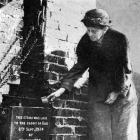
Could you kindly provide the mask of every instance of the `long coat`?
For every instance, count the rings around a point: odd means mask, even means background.
[[[63,87],[70,91],[72,89],[73,85],[77,79],[81,76],[86,69],[89,68],[89,88],[88,92],[89,102],[88,118],[89,124],[89,140],[137,140],[137,98],[135,88],[133,82],[130,78],[132,74],[131,64],[129,56],[129,49],[128,42],[125,35],[121,33],[110,28],[100,40],[94,42],[88,37],[87,33],[82,37],[78,44],[76,53],[77,51],[78,60],[77,62],[64,78],[62,81],[62,87]],[[109,105],[104,103],[108,95],[108,94],[113,91],[121,94],[113,104]],[[128,85],[125,84],[127,80],[130,80],[130,84]]]

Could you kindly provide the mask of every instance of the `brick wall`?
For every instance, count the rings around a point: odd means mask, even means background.
[[[50,92],[54,91],[59,88],[59,81],[63,76],[73,65],[76,61],[75,49],[79,40],[86,30],[80,21],[83,17],[85,12],[90,9],[95,7],[95,0],[86,0],[88,1],[81,0],[80,2],[77,0],[49,0],[47,6],[48,7],[47,12],[47,27],[45,37],[45,58],[44,63],[45,78],[49,82],[49,86],[51,90]],[[54,140],[83,140],[87,139],[87,101],[87,90],[86,85],[80,90],[75,89],[70,93],[66,93],[60,97],[62,98],[56,100],[53,104],[54,109],[52,114],[53,118],[54,125],[51,130],[50,137]]]
[[[13,0],[15,1],[11,2],[5,6],[0,9],[0,76],[1,80],[3,80],[1,84],[0,85],[0,92],[3,94],[8,94],[9,88],[9,86],[5,83],[7,83],[7,79],[9,79],[9,73],[11,70],[11,80],[8,82],[13,83],[19,83],[18,65],[16,64],[19,64],[18,58],[14,59],[17,55],[20,50],[20,38],[19,33],[22,27],[22,23],[23,11],[21,7],[22,7],[22,0]],[[13,65],[12,70],[10,66],[10,65],[12,64]],[[12,73],[14,69],[14,72],[16,68],[16,73]],[[12,75],[16,74],[15,75],[15,76]]]

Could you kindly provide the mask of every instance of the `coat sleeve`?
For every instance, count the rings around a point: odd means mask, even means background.
[[[77,62],[63,78],[61,82],[61,87],[62,87],[68,90],[68,91],[72,91],[71,90],[74,84],[82,75],[86,70],[88,67],[88,55],[86,55],[86,53],[84,49],[84,44],[83,42],[84,38],[82,38],[78,44],[76,52],[77,54],[78,59]]]
[[[124,70],[125,74],[132,74],[132,68],[130,58],[130,50],[128,41],[126,37],[123,39],[123,55],[124,53],[123,62]]]
[[[124,75],[123,73],[124,77],[123,75],[124,79],[121,87],[121,91],[120,92],[125,96],[126,96],[128,92],[131,85],[132,77],[132,67],[130,59],[130,50],[128,41],[126,37],[124,36],[122,43],[122,52],[123,56],[122,60],[123,64],[123,71]]]

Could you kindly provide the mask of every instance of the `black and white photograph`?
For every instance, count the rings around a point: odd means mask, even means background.
[[[140,95],[140,16],[140,0],[0,0],[0,140],[140,140],[140,103],[139,99]]]

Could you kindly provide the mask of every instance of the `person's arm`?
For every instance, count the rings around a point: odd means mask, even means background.
[[[122,83],[122,87],[120,92],[125,96],[126,96],[128,92],[131,85],[132,75],[132,67],[130,57],[130,50],[128,41],[126,37],[123,39],[123,46],[124,46],[122,51],[123,53],[123,61],[124,75],[124,82]]]
[[[117,81],[120,82],[120,86],[119,88],[117,87],[114,91],[109,94],[105,102],[105,103],[110,104],[114,103],[117,98],[120,94],[124,96],[124,97],[128,95],[127,94],[130,88],[131,84],[132,72],[132,68],[130,58],[130,50],[128,41],[126,37],[125,36],[122,38],[121,53],[122,54],[121,57],[122,64],[123,70],[123,75],[122,79],[123,77],[122,81]]]
[[[52,93],[48,96],[46,98],[46,96],[41,98],[43,103],[46,103],[50,101],[53,101],[64,93],[66,90],[71,91],[72,88],[76,80],[80,77],[81,77],[81,76],[87,68],[88,66],[88,65],[84,63],[82,65],[79,61],[78,63],[73,66],[73,67],[67,74],[63,79],[61,83],[61,87],[56,91]]]
[[[82,75],[86,70],[87,69],[89,65],[88,62],[89,64],[89,60],[90,54],[89,56],[88,41],[87,34],[85,34],[81,39],[79,43],[78,44],[76,51],[77,57],[77,59],[78,57],[77,62],[73,67],[63,79],[61,83],[62,83],[61,86],[62,87],[68,90],[68,91],[72,91],[71,90],[74,84]]]
[[[74,87],[78,89],[79,89],[85,85],[86,82],[87,84],[89,77],[89,71],[88,73],[89,69],[87,69],[82,75],[82,77],[77,80],[74,84]]]
[[[45,96],[41,97],[41,99],[43,103],[47,103],[51,101],[55,100],[55,98],[59,97],[64,93],[66,89],[64,88],[59,88],[58,90],[52,93],[48,96],[47,97]]]
[[[41,98],[43,103],[50,101],[52,101],[57,97],[61,96],[66,90],[71,91],[71,88],[72,90],[74,84],[82,75],[86,70],[88,67],[88,61],[89,63],[88,59],[89,55],[87,55],[85,51],[83,49],[83,45],[82,40],[81,40],[78,45],[77,48],[76,52],[77,54],[78,59],[77,62],[63,78],[61,81],[61,87],[56,91],[52,93],[47,97],[43,97]]]
[[[82,75],[86,70],[88,67],[88,65],[87,64],[83,62],[84,63],[79,62],[75,64],[72,69],[68,72],[66,76],[65,75],[61,83],[61,87],[67,89],[68,91],[72,91],[70,90],[72,89],[74,84]]]

